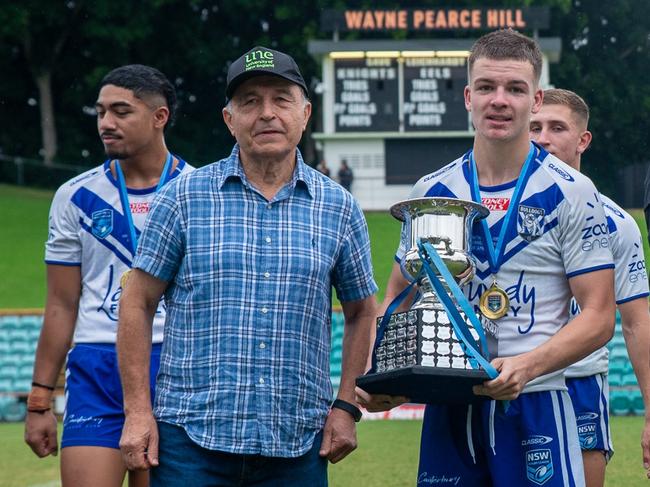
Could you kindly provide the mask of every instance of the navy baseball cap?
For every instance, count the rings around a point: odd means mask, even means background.
[[[229,68],[227,76],[226,100],[230,100],[239,85],[246,80],[259,75],[265,75],[278,76],[296,84],[302,88],[307,95],[308,89],[297,65],[292,57],[282,52],[264,47],[256,46],[232,63]]]

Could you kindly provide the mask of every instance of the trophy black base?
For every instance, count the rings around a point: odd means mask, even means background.
[[[411,403],[434,404],[468,404],[487,399],[486,396],[478,396],[473,393],[472,387],[490,379],[485,370],[468,370],[414,365],[379,373],[367,374],[356,378],[356,385],[371,394],[384,394],[394,396],[404,396],[409,398]]]

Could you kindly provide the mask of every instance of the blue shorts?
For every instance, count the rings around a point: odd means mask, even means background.
[[[582,450],[588,450],[603,451],[608,461],[614,453],[610,431],[608,406],[609,388],[606,374],[596,374],[591,376],[579,378],[566,378],[566,382],[573,405],[577,422],[579,439]]]
[[[95,446],[119,449],[119,442],[124,422],[122,389],[118,370],[117,355],[114,344],[77,344],[68,354],[66,369],[66,383],[65,390],[66,400],[61,447],[78,446]],[[151,384],[151,397],[154,397],[155,382],[160,360],[161,344],[154,344],[152,348],[150,380]]]
[[[522,394],[505,408],[503,402],[488,400],[469,406],[426,406],[422,434],[418,480],[417,486],[429,487],[433,485],[498,487],[525,486],[569,486],[584,487],[585,481],[575,419],[569,395],[566,391],[542,391]]]

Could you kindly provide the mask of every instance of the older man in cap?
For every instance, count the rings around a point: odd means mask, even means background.
[[[129,282],[121,300],[118,345],[126,418],[120,447],[130,469],[152,469],[153,485],[252,485],[327,486],[327,461],[338,462],[356,447],[355,422],[362,416],[354,400],[354,377],[364,372],[374,318],[376,285],[373,279],[366,222],[358,205],[347,191],[305,164],[297,147],[311,112],[306,85],[294,60],[285,53],[257,46],[235,61],[229,69],[223,118],[237,142],[228,158],[204,167],[166,187],[157,197],[142,235]],[[331,290],[334,285],[345,315],[342,376],[337,399],[333,402],[329,373]],[[163,292],[166,300],[167,315],[154,412],[148,398],[148,362],[152,316]]]

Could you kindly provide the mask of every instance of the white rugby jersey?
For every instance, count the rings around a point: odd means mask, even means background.
[[[611,250],[615,265],[615,290],[616,304],[619,305],[640,298],[645,298],[650,294],[643,250],[642,236],[634,219],[609,198],[601,194],[600,196],[606,216]],[[608,371],[608,350],[604,346],[565,370],[565,377],[584,377]],[[574,318],[580,311],[575,299],[572,300],[570,310],[570,319]]]
[[[535,152],[528,182],[523,189],[520,203],[513,217],[513,223],[505,238],[504,262],[496,276],[498,285],[507,292],[510,300],[510,308],[507,315],[496,321],[498,328],[498,345],[497,356],[505,357],[524,353],[541,345],[554,335],[567,323],[571,296],[568,279],[581,274],[614,267],[606,233],[606,221],[599,195],[591,181],[535,144]],[[469,164],[470,152],[437,171],[420,179],[413,188],[410,198],[437,196],[471,200]],[[472,251],[477,263],[476,276],[462,289],[478,313],[479,296],[492,285],[492,275],[489,268],[487,253],[482,236],[481,225],[476,223],[471,241]],[[524,392],[565,388],[563,369],[530,381]],[[494,193],[502,193],[515,186],[514,182],[490,188],[480,187],[481,199],[492,197]],[[502,211],[499,220],[488,219],[492,239],[497,240],[506,213]],[[395,258],[399,261],[406,251],[402,242]]]
[[[133,256],[128,223],[121,204],[118,183],[110,171],[109,160],[102,165],[90,170],[63,184],[56,192],[52,202],[49,218],[49,231],[45,254],[45,263],[81,267],[82,288],[74,335],[74,343],[115,343],[118,317],[118,303],[121,293],[120,279],[123,273],[130,269]],[[142,189],[128,189],[128,197],[136,233],[140,236],[156,187]],[[152,338],[154,343],[162,342],[165,313],[162,300],[155,315]],[[194,168],[177,157],[179,162],[170,177],[174,178]]]

